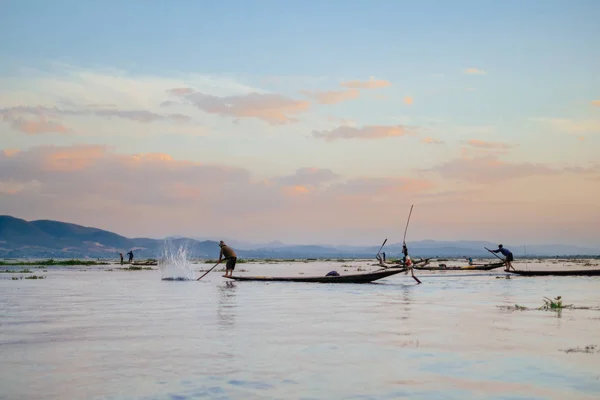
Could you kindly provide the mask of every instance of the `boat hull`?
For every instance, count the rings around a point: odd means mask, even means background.
[[[594,270],[562,270],[552,271],[548,270],[544,271],[523,271],[509,271],[511,273],[523,276],[600,276],[600,269]]]
[[[506,264],[502,263],[493,263],[491,264],[481,265],[477,266],[461,267],[445,267],[447,268],[441,267],[430,266],[416,267],[413,269],[417,270],[441,271],[474,271],[472,270],[479,271],[485,271],[503,267]]]
[[[256,281],[279,282],[296,282],[319,283],[350,283],[355,284],[368,283],[403,272],[407,270],[402,268],[392,268],[381,271],[376,271],[363,274],[359,274],[335,276],[291,277],[276,277],[254,276],[232,276],[227,278],[239,281]]]

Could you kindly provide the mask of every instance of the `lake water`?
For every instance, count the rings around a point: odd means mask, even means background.
[[[501,307],[518,305],[534,308],[543,305],[543,297],[563,296],[565,304],[600,308],[600,277],[506,277],[502,269],[489,272],[416,272],[423,284],[417,285],[409,275],[396,275],[371,284],[361,285],[293,283],[226,282],[219,272],[212,272],[200,281],[162,281],[160,271],[108,271],[108,267],[51,268],[47,270],[29,268],[45,280],[10,280],[19,274],[0,274],[1,305],[0,324],[0,399],[400,399],[600,399],[600,347],[586,351],[565,351],[600,344],[600,310],[565,310],[561,313],[539,310],[511,311]],[[340,262],[275,264],[238,264],[236,274],[259,275],[322,275],[333,269],[346,273]],[[206,265],[193,265],[197,277]]]

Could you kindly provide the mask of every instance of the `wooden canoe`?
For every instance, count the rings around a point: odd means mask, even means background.
[[[395,268],[393,269],[380,270],[362,274],[358,274],[335,276],[319,276],[305,277],[301,276],[293,277],[277,277],[255,276],[232,276],[227,278],[240,281],[252,281],[283,282],[299,282],[322,283],[350,283],[357,284],[368,283],[403,272],[408,271],[403,268]]]
[[[588,270],[524,270],[508,271],[511,273],[524,276],[600,276],[600,269]]]
[[[493,263],[480,265],[476,265],[460,267],[451,267],[421,266],[423,267],[415,266],[414,269],[417,270],[444,271],[458,271],[456,270],[465,271],[469,271],[473,270],[478,271],[485,270],[490,270],[502,267],[505,265],[502,261],[497,263]]]

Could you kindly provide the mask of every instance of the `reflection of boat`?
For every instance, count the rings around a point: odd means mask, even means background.
[[[379,270],[362,274],[343,275],[337,276],[323,276],[303,277],[299,276],[295,277],[276,277],[254,276],[232,276],[227,278],[242,281],[267,281],[290,282],[301,282],[324,283],[368,283],[393,275],[408,271],[403,268],[391,268],[384,270]]]
[[[491,270],[505,266],[503,262],[496,262],[498,263],[480,264],[474,264],[469,266],[459,267],[451,267],[421,266],[423,267],[415,266],[414,269],[417,270],[427,270],[444,271],[448,270],[451,271],[462,270],[466,271],[473,270]]]
[[[525,276],[600,276],[600,269],[590,270],[546,270],[542,271],[528,270],[527,271],[523,270],[509,271],[511,273],[520,275]]]

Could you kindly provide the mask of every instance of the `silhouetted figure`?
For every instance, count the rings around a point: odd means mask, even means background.
[[[130,257],[129,258],[128,262],[131,263],[132,263],[134,258],[134,254],[133,254],[132,250],[129,250],[131,251],[126,254]]]
[[[236,254],[232,248],[228,246],[222,241],[220,241],[219,245],[221,248],[219,259],[217,264],[221,263],[222,260],[226,260],[226,268],[225,277],[231,277],[236,264],[237,258]]]
[[[403,265],[406,266],[407,258],[408,254],[408,250],[405,242],[403,242],[402,255],[403,253]]]
[[[511,263],[514,259],[512,252],[508,249],[504,248],[502,244],[499,244],[497,250],[491,250],[491,252],[495,253],[499,253],[499,252],[505,256],[506,257],[504,261],[506,265],[506,267],[505,271],[508,272],[511,267],[514,271],[515,270]]]
[[[120,259],[120,264],[123,265],[124,261],[124,257],[122,252],[119,253]]]
[[[383,260],[384,264],[386,261],[386,256],[385,252],[382,252]]]

